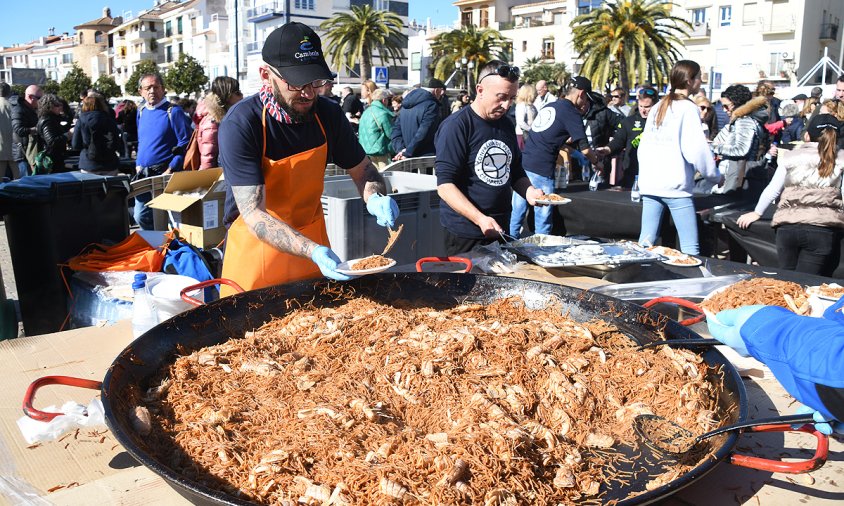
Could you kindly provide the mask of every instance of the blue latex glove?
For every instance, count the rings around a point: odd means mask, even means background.
[[[571,154],[572,158],[579,162],[580,166],[584,166],[590,163],[589,162],[587,158],[582,152],[575,150],[573,150]]]
[[[337,272],[336,269],[340,261],[339,257],[330,249],[324,246],[319,246],[312,252],[311,257],[312,261],[317,265],[324,276],[331,279],[342,281],[346,281],[352,279],[350,276]]]
[[[814,425],[815,429],[826,435],[831,435],[835,433],[844,435],[844,423],[834,420],[825,419],[824,415],[810,407],[803,405],[797,409],[796,414],[813,413],[813,417],[816,423]],[[793,428],[799,428],[796,424]]]
[[[399,215],[399,208],[397,204],[392,198],[378,194],[374,194],[368,200],[366,205],[368,213],[377,218],[377,225],[387,227],[395,227],[395,221]]]
[[[743,324],[754,314],[760,309],[767,306],[761,305],[752,305],[735,309],[725,310],[717,313],[715,320],[711,319],[707,319],[709,333],[718,341],[732,348],[745,357],[750,355],[748,351],[745,343],[740,334],[740,330]]]

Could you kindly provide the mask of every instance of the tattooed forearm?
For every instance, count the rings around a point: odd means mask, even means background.
[[[232,186],[232,192],[241,215],[248,227],[258,238],[283,252],[305,257],[309,257],[312,252],[318,245],[300,233],[291,226],[267,213],[265,205],[265,188],[262,184],[254,186]]]
[[[386,185],[382,176],[371,162],[368,157],[364,157],[364,159],[356,166],[348,170],[348,173],[356,185],[358,191],[366,203],[370,196],[377,193],[386,194]]]

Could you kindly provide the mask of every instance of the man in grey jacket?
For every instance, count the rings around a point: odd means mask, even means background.
[[[12,105],[13,145],[13,158],[18,165],[21,177],[30,175],[30,166],[25,154],[30,142],[37,142],[37,133],[36,126],[38,121],[37,110],[37,104],[43,93],[40,87],[36,85],[31,85],[26,88],[24,97],[16,96],[11,97],[10,101]]]
[[[11,87],[3,81],[0,85],[0,177],[7,177],[11,179],[19,179],[19,173],[17,165],[14,161],[13,148],[12,106],[8,99],[11,93]]]

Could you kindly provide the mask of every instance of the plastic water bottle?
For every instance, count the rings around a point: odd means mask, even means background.
[[[146,288],[147,275],[144,273],[139,273],[134,275],[134,280],[132,287],[134,294],[132,324],[134,338],[137,338],[159,323],[157,312]]]
[[[641,195],[639,190],[638,181],[638,176],[635,176],[634,181],[634,183],[631,189],[631,201],[633,202],[637,202],[637,203],[641,201]]]
[[[563,165],[557,165],[556,167],[555,188],[565,189],[568,185],[568,181],[570,166],[570,162],[566,160]]]
[[[597,170],[595,171],[594,171],[589,183],[589,190],[592,191],[597,191],[600,183],[602,182],[600,175],[600,174]]]

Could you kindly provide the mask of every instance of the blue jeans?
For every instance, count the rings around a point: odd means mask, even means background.
[[[24,159],[17,162],[19,170],[20,176],[21,177],[23,177],[31,175],[30,167],[28,162]]]
[[[512,195],[512,210],[510,222],[510,235],[514,237],[520,237],[521,227],[527,213],[527,201],[514,191]],[[552,220],[553,206],[543,206],[539,207],[534,207],[534,231],[538,234],[550,234],[552,229]],[[547,194],[554,192],[554,181],[553,177],[546,177],[530,172],[525,172],[534,187],[541,189]]]
[[[152,200],[152,192],[147,192],[135,196],[134,215],[135,220],[141,229],[146,230],[154,230],[153,209],[145,206],[145,204]]]
[[[677,229],[680,245],[680,249],[683,253],[695,255],[699,254],[699,244],[695,208],[691,197],[669,198],[646,195],[642,195],[642,202],[643,206],[642,213],[641,230],[639,240],[641,244],[653,245],[659,234],[660,226],[665,207],[669,209],[672,218]]]

